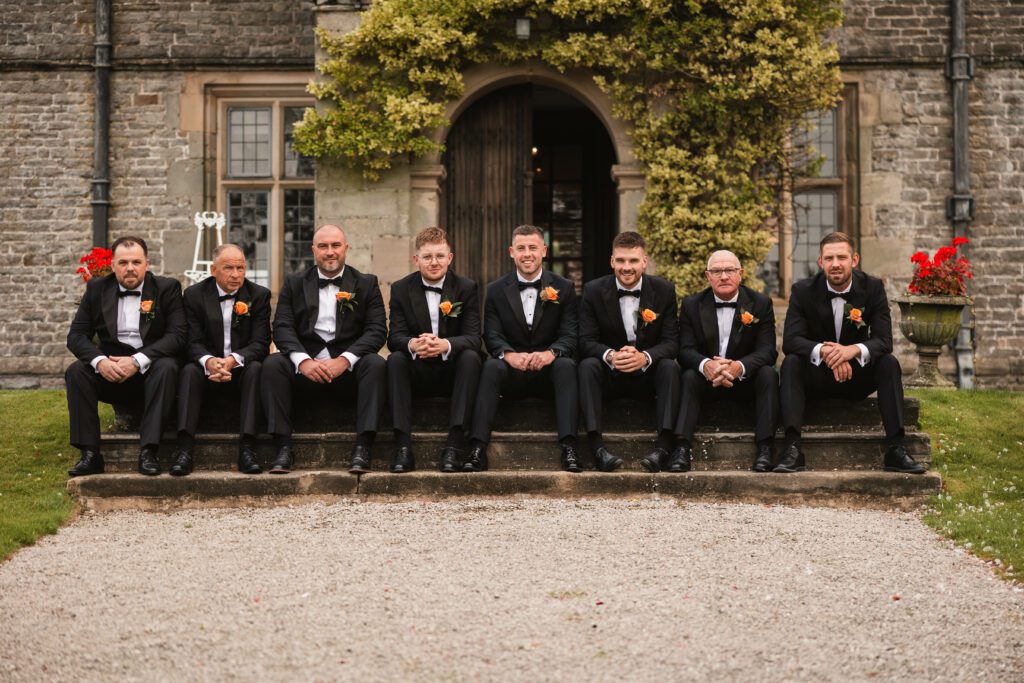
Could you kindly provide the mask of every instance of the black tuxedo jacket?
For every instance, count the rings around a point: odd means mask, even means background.
[[[582,357],[595,357],[601,359],[608,350],[617,350],[628,343],[619,305],[616,278],[611,274],[590,281],[584,286],[580,311],[579,334],[580,349]],[[674,359],[677,353],[679,340],[676,297],[674,285],[665,279],[645,274],[642,280],[639,312],[649,308],[658,315],[653,323],[643,325],[638,315],[635,347],[650,354],[652,365],[663,359]]]
[[[558,356],[575,357],[578,340],[578,299],[573,282],[544,269],[541,276],[541,288],[552,287],[558,291],[558,303],[538,300],[534,314],[532,329],[527,327],[515,271],[488,284],[485,305],[484,340],[488,351],[494,358],[506,352],[532,352],[552,349]]]
[[[130,356],[140,352],[152,360],[167,357],[180,357],[187,342],[187,325],[182,303],[182,289],[180,283],[172,278],[156,276],[147,272],[144,278],[141,298],[131,297],[132,302],[153,301],[152,317],[140,313],[139,330],[144,346],[137,350],[117,340],[118,283],[114,274],[90,280],[71,325],[67,340],[67,347],[81,362],[90,363],[97,357],[107,355]]]
[[[813,349],[817,344],[830,341],[846,345],[862,343],[868,348],[871,363],[881,356],[892,352],[892,328],[889,305],[882,280],[854,269],[851,289],[845,299],[853,307],[861,309],[864,326],[858,328],[844,318],[841,328],[840,340],[835,338],[834,320],[831,302],[827,295],[826,278],[822,272],[793,284],[783,333],[783,351],[787,354],[794,354],[809,358]]]
[[[737,297],[737,306],[726,352],[726,358],[743,363],[747,377],[753,376],[762,366],[774,366],[777,358],[777,351],[774,310],[771,298],[740,285]],[[679,363],[685,369],[697,369],[703,360],[718,355],[720,344],[717,315],[713,290],[709,287],[701,292],[684,298],[680,310],[680,344]],[[741,318],[742,310],[751,313],[759,322],[744,327]]]
[[[361,273],[349,265],[344,266],[340,290],[354,293],[353,310],[344,310],[338,303],[335,338],[326,343],[314,330],[319,311],[318,269],[315,265],[301,273],[290,274],[286,279],[280,293],[273,325],[273,338],[279,350],[284,353],[304,352],[313,357],[326,347],[332,359],[346,351],[358,356],[377,353],[384,344],[387,331],[385,307],[376,276]]]
[[[480,351],[480,311],[477,285],[473,280],[458,275],[449,270],[442,285],[441,302],[448,301],[453,304],[461,302],[461,311],[458,317],[447,317],[439,313],[438,336],[448,340],[451,346],[451,359],[464,350]],[[408,345],[411,340],[423,333],[431,333],[432,329],[421,274],[417,271],[392,284],[390,303],[390,329],[388,339],[388,347],[391,352],[408,353]],[[441,361],[437,358],[429,361]]]
[[[189,341],[187,353],[189,361],[198,361],[204,356],[224,357],[223,320],[216,281],[213,277],[208,277],[202,281],[186,289],[183,298],[188,327]],[[239,289],[235,301],[246,303],[250,313],[242,316],[232,315],[231,340],[232,352],[241,355],[245,364],[255,361],[262,361],[268,354],[271,335],[270,326],[270,290],[245,279]]]

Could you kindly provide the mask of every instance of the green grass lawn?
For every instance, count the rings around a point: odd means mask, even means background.
[[[908,392],[922,400],[922,428],[932,436],[933,469],[942,475],[947,491],[934,497],[924,515],[925,522],[979,556],[992,560],[1003,574],[1013,578],[1024,566],[1024,394],[988,391],[968,392],[928,390]],[[0,520],[0,560],[44,534],[53,533],[71,514],[75,505],[65,491],[66,470],[77,458],[77,452],[68,445],[68,417],[63,391],[0,391]],[[109,407],[101,403],[101,420],[107,425],[114,417]]]
[[[922,400],[922,428],[932,439],[933,461],[932,469],[942,475],[947,491],[934,497],[923,518],[927,524],[977,555],[992,561],[1004,576],[1017,578],[1024,569],[1024,393],[987,391],[965,392],[933,390],[920,390],[907,393]]]
[[[78,452],[68,445],[68,414],[64,391],[0,391],[0,506],[0,559],[5,558],[19,547],[33,543],[39,536],[55,532],[71,513],[74,507],[73,501],[66,492],[67,468],[77,460]],[[113,415],[108,405],[102,404],[101,419],[108,423]]]

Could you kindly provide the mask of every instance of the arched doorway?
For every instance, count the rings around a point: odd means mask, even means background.
[[[575,281],[580,288],[585,281],[609,271],[608,258],[611,240],[618,229],[617,190],[610,171],[616,162],[613,144],[604,126],[585,104],[560,90],[536,84],[519,84],[499,89],[480,98],[458,117],[447,136],[443,161],[446,173],[440,206],[441,222],[451,235],[457,270],[484,285],[512,269],[507,253],[512,228],[530,222],[544,229],[549,248],[546,267]]]

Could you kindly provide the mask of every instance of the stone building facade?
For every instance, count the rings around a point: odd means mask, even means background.
[[[179,277],[191,264],[195,235],[191,216],[197,211],[217,209],[264,238],[254,240],[253,265],[272,286],[302,262],[301,242],[314,224],[329,220],[346,226],[353,248],[350,258],[355,267],[379,274],[384,285],[408,272],[411,234],[444,218],[445,161],[440,156],[400,164],[379,183],[369,184],[339,168],[320,163],[314,172],[287,147],[288,125],[296,110],[313,103],[303,87],[316,73],[315,25],[343,32],[359,23],[358,3],[294,0],[264,2],[215,0],[112,0],[112,79],[110,133],[110,236],[134,232],[149,240],[154,271]],[[57,4],[30,0],[0,5],[0,245],[0,387],[58,386],[69,358],[63,341],[83,285],[74,272],[92,242],[95,0],[72,0]],[[947,244],[952,233],[945,203],[953,191],[953,106],[945,70],[950,51],[950,2],[943,0],[846,0],[844,25],[837,33],[846,98],[831,122],[837,157],[835,175],[807,185],[808,205],[798,209],[795,225],[816,215],[820,228],[841,227],[858,235],[864,270],[886,277],[892,295],[903,290],[911,273],[910,254]],[[974,58],[974,78],[969,82],[970,182],[976,211],[969,230],[974,267],[974,368],[977,386],[1023,388],[1024,378],[1024,4],[1010,0],[967,0],[967,52]],[[632,159],[628,130],[610,114],[610,104],[584,73],[558,75],[537,64],[510,70],[486,64],[466,73],[466,94],[448,110],[454,123],[481,98],[506,86],[525,83],[574,98],[603,124],[614,152],[615,226],[630,229],[643,196],[643,171]],[[768,258],[782,262],[773,293],[785,298],[786,269],[798,277],[807,261],[787,247]],[[266,157],[245,147],[246,135],[267,136],[273,151]],[[915,359],[900,341],[905,370],[914,368]],[[838,196],[841,207],[820,204]]]

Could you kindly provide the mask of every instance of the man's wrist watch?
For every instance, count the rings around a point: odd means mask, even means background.
[[[137,369],[141,370],[141,364],[138,360],[138,359],[133,356],[132,355],[131,359]]]
[[[561,355],[560,351],[554,348],[549,348],[548,351],[555,357],[553,358],[557,358],[561,357]]]

